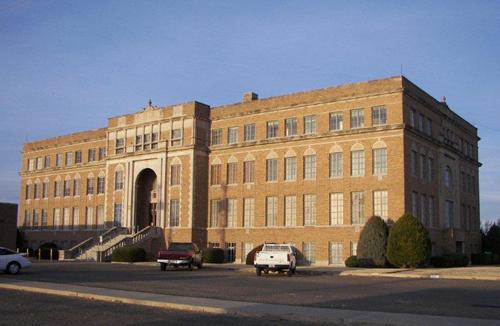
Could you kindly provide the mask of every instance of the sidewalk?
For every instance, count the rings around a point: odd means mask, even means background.
[[[83,286],[31,281],[24,281],[11,278],[1,278],[0,283],[0,288],[12,290],[18,290],[48,294],[118,303],[141,305],[160,308],[181,310],[200,313],[227,314],[251,317],[277,317],[283,320],[349,325],[353,324],[386,325],[448,325],[452,326],[467,325],[498,325],[500,321],[466,318],[381,312],[332,309],[260,303],[202,298],[185,297],[118,290]]]

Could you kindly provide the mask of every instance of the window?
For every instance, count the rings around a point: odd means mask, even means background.
[[[277,159],[267,159],[266,162],[266,181],[270,182],[271,181],[277,181]]]
[[[78,227],[80,223],[79,220],[79,207],[73,207],[73,211],[72,213],[73,219],[72,223],[73,227],[74,228]]]
[[[25,189],[25,198],[26,200],[30,198],[31,186],[30,184],[26,184]]]
[[[150,146],[151,138],[150,134],[144,134],[143,139],[144,146],[144,150],[146,150],[150,149]]]
[[[87,195],[93,194],[94,192],[94,181],[93,177],[89,177],[88,179],[87,177],[87,184],[86,191]]]
[[[135,140],[135,150],[137,151],[142,150],[142,135],[136,135]]]
[[[364,110],[362,109],[353,109],[355,110],[351,110],[351,129],[362,128],[364,127]]]
[[[222,203],[223,201],[219,199],[214,199],[216,200],[211,200],[211,206],[210,223],[210,227],[218,227],[219,225],[220,218],[220,214],[222,210]]]
[[[154,149],[158,147],[158,132],[153,132],[151,135],[151,148]]]
[[[334,153],[330,153],[329,156],[329,176],[332,177],[338,177],[342,176],[343,172],[343,154],[340,152],[336,152]]]
[[[243,223],[243,227],[251,227],[253,226],[254,214],[254,198],[244,198],[244,210]]]
[[[85,210],[85,224],[87,229],[89,229],[93,228],[94,223],[94,219],[93,217],[94,211],[92,206],[88,206]],[[116,205],[118,204],[115,204],[115,214],[116,212]],[[121,212],[120,213],[121,215]]]
[[[99,160],[103,160],[106,156],[106,148],[104,147],[100,147],[99,150]]]
[[[181,165],[179,164],[174,164],[172,165],[171,166],[171,172],[170,185],[173,186],[180,185],[181,181]]]
[[[418,171],[417,163],[418,165],[417,158],[418,153],[414,150],[412,150],[411,153],[411,172],[412,176],[417,176],[417,169]]]
[[[453,185],[452,180],[452,175],[451,168],[448,166],[446,166],[444,170],[444,174],[443,176],[444,180],[444,184],[446,187],[451,189],[452,185]]]
[[[423,114],[419,114],[418,127],[419,131],[423,132],[424,130],[424,126],[425,118]]]
[[[103,194],[105,191],[105,177],[98,177],[97,180],[97,194]]]
[[[387,150],[388,149],[384,148],[373,149],[373,174],[376,175],[386,175],[387,173]]]
[[[222,144],[222,129],[218,128],[220,129],[213,129],[211,135],[211,145],[218,145]]]
[[[314,194],[308,194],[304,195],[304,225],[307,226],[311,226],[316,224],[316,195]]]
[[[38,227],[39,225],[39,215],[38,210],[34,209],[33,212],[33,227]]]
[[[433,178],[433,159],[429,157],[427,159],[427,177],[429,182],[432,182]]]
[[[244,183],[253,183],[254,181],[254,161],[248,161],[244,162]]]
[[[98,205],[96,208],[96,212],[97,224],[100,228],[104,228],[104,205]]]
[[[82,163],[82,151],[80,150],[76,151],[75,152],[75,163],[78,164]]]
[[[245,263],[248,255],[253,249],[253,244],[249,242],[243,242],[242,249],[242,262]]]
[[[115,154],[119,154],[124,153],[124,147],[125,143],[124,138],[117,138],[115,142]]]
[[[33,197],[34,199],[38,199],[39,197],[39,185],[38,183],[34,183],[33,186],[34,188],[33,193]]]
[[[433,196],[429,196],[428,201],[428,208],[427,212],[428,220],[428,224],[429,226],[433,226],[434,224],[434,198]]]
[[[44,168],[50,168],[51,162],[51,157],[47,155],[46,157],[45,155],[44,162]]]
[[[387,191],[374,191],[373,194],[374,208],[374,212],[373,214],[382,218],[387,221],[388,215],[388,195]]]
[[[414,217],[418,217],[418,193],[416,192],[412,192],[412,214]]]
[[[303,245],[303,252],[306,265],[307,264],[314,264],[315,262],[315,246],[314,242],[304,242]]]
[[[237,163],[236,162],[232,162],[227,164],[227,184],[236,184],[237,167]]]
[[[39,170],[43,169],[44,162],[44,158],[42,157],[38,157],[36,160],[36,169]]]
[[[171,146],[178,146],[182,144],[182,130],[180,129],[173,129],[171,132]]]
[[[58,229],[61,224],[60,215],[60,208],[54,208],[53,212],[54,224],[55,228]]]
[[[343,193],[331,193],[330,196],[330,224],[333,225],[342,225],[343,223],[343,216],[344,208],[343,199],[344,201]]]
[[[180,220],[180,216],[179,212],[180,212],[179,200],[177,199],[171,199],[170,202],[170,215],[169,226],[172,227],[177,227],[181,224],[179,224]]]
[[[72,165],[73,163],[73,153],[71,152],[69,152],[64,155],[66,155],[65,158],[65,165],[68,166]]]
[[[46,182],[43,182],[42,187],[42,197],[44,198],[48,198],[49,186],[49,185],[48,181],[44,181]]]
[[[412,108],[409,112],[409,123],[411,127],[415,127],[415,121],[416,111],[413,109]]]
[[[57,154],[56,157],[56,167],[62,167],[63,161],[63,154]]]
[[[351,176],[364,176],[365,163],[364,150],[359,150],[355,151],[351,151]]]
[[[288,181],[292,181],[296,180],[296,157],[288,157],[286,158],[285,159],[285,180]]]
[[[364,193],[362,192],[352,192],[351,195],[352,224],[363,224],[364,222]]]
[[[447,228],[453,228],[454,226],[454,202],[449,200],[446,200],[445,203],[445,210],[444,227]]]
[[[427,174],[426,167],[427,169],[426,160],[426,156],[423,154],[420,155],[420,160],[419,164],[420,168],[420,177],[424,180],[428,179],[427,178]]]
[[[255,140],[255,124],[246,124],[244,127],[244,141],[251,141]]]
[[[274,138],[278,136],[278,130],[279,122],[277,121],[268,121],[267,124],[267,138]]]
[[[230,144],[234,144],[238,142],[238,127],[231,127],[229,128],[228,129],[228,143]]]
[[[316,116],[314,115],[304,116],[304,134],[315,134],[316,132]]]
[[[427,220],[427,216],[426,212],[427,208],[427,198],[425,194],[421,194],[420,201],[420,220],[424,226],[426,226],[428,225]]]
[[[285,226],[296,226],[296,196],[285,196]]]
[[[237,199],[227,199],[227,227],[228,227],[232,228],[237,226]]]
[[[65,180],[64,183],[64,193],[63,193],[65,197],[68,196],[72,195],[71,194],[70,180]]]
[[[35,160],[33,159],[28,159],[28,171],[32,171],[35,170]]]
[[[42,209],[41,212],[41,225],[42,227],[46,227],[48,223],[47,209],[46,211],[46,209]]]
[[[25,210],[24,219],[24,226],[26,227],[30,225],[30,215],[28,210]]]
[[[211,165],[211,185],[220,185],[221,183],[220,169],[221,165],[219,164],[215,164]]]
[[[343,246],[342,242],[330,242],[329,245],[329,264],[341,264],[344,262],[343,255]]]
[[[329,120],[329,130],[332,131],[338,131],[343,129],[343,114],[340,112],[332,112],[334,113],[330,113]]]
[[[297,119],[295,118],[287,118],[289,119],[285,119],[285,136],[293,136],[297,134]]]
[[[121,171],[115,171],[115,180],[114,187],[115,191],[118,190],[122,190],[123,188],[124,181],[123,178],[123,171],[119,170]]]
[[[358,243],[353,241],[350,242],[351,256],[353,255],[357,255],[357,249]]]
[[[387,122],[386,108],[383,106],[372,107],[372,125],[375,126],[385,125]]]
[[[427,118],[426,130],[426,134],[429,136],[432,136],[432,120],[429,118]]]
[[[315,179],[316,177],[316,155],[307,155],[305,156],[304,157],[304,179],[309,180]]]
[[[278,203],[278,197],[274,196],[270,197],[266,197],[266,226],[272,227],[277,225]]]
[[[122,212],[122,203],[115,203],[114,206],[113,216],[113,220],[114,226],[121,226]]]
[[[88,162],[92,162],[96,160],[96,149],[94,148],[88,150]]]
[[[54,184],[54,196],[56,197],[60,197],[62,193],[62,188],[61,190],[62,185],[61,181],[55,181]]]
[[[66,228],[64,229],[69,228],[70,224],[70,209],[68,207],[64,207],[66,208],[63,208],[63,227]]]

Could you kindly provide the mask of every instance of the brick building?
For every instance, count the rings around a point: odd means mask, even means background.
[[[241,103],[213,107],[197,102],[161,107],[149,106],[136,113],[110,118],[107,127],[29,143],[23,146],[19,219],[29,245],[35,247],[50,240],[65,249],[115,226],[122,226],[132,233],[151,225],[161,228],[165,241],[194,241],[203,246],[219,246],[227,249],[227,260],[241,261],[252,248],[266,241],[291,242],[304,254],[305,259],[314,264],[342,264],[346,257],[355,253],[360,230],[369,216],[378,215],[391,222],[406,212],[418,217],[430,231],[434,254],[458,251],[468,253],[480,251],[477,129],[451,110],[445,102],[439,102],[405,78],[399,76],[390,78],[261,99],[255,93],[246,93]]]

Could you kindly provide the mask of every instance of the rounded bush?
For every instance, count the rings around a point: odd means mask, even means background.
[[[58,247],[56,244],[52,243],[43,243],[39,248],[41,252],[41,259],[50,259],[50,252],[52,248],[52,259],[54,260],[58,260],[59,255],[58,251]],[[38,252],[37,250],[37,254],[38,256]]]
[[[460,254],[446,254],[442,256],[437,256],[431,257],[430,262],[430,264],[434,267],[442,268],[455,267],[464,267],[468,265],[469,261],[468,257],[466,255]]]
[[[474,265],[489,265],[493,264],[493,254],[485,253],[481,253],[479,254],[472,254],[471,257],[471,263]]]
[[[115,249],[112,254],[111,260],[114,262],[140,262],[145,261],[146,257],[146,253],[144,249],[139,247],[123,247],[121,248]]]
[[[224,250],[220,248],[206,248],[203,252],[203,261],[206,263],[224,263]]]
[[[359,263],[356,255],[355,255],[348,257],[345,261],[345,266],[348,267],[359,267]]]
[[[431,251],[431,243],[428,231],[425,228],[419,220],[409,214],[405,214],[398,219],[392,227],[389,233],[387,248],[387,260],[393,265],[399,267],[415,267],[420,266],[429,260]]]
[[[255,256],[257,252],[261,251],[263,247],[263,244],[261,244],[250,251],[246,258],[246,265],[253,265],[254,263]]]
[[[486,251],[492,252],[493,254],[500,255],[500,226],[495,223],[490,226],[485,236],[485,247]]]
[[[361,267],[384,267],[386,264],[386,252],[388,233],[388,229],[384,220],[377,216],[373,216],[367,221],[360,234],[357,250],[357,258],[358,262]]]

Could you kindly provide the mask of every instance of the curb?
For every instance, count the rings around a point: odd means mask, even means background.
[[[359,273],[347,271],[343,271],[338,275],[343,276],[370,277],[385,277],[400,278],[423,279],[442,279],[465,280],[469,280],[492,281],[500,281],[500,277],[478,276],[465,276],[445,275],[437,273],[435,274],[407,274],[385,273],[380,273],[376,272],[372,273]]]

